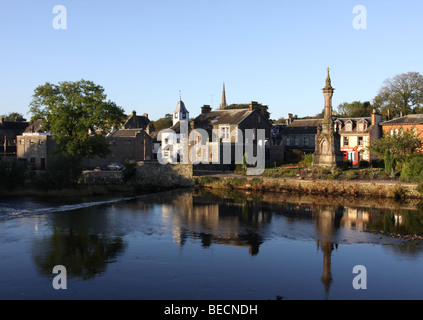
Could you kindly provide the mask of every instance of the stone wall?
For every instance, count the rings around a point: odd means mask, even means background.
[[[171,164],[163,165],[157,162],[138,162],[137,165],[135,179],[130,180],[128,184],[144,185],[152,187],[164,187],[168,188],[189,187],[194,185],[192,165],[187,165],[179,164],[175,165]],[[79,183],[89,185],[89,184],[96,185],[123,184],[123,171],[84,171]]]
[[[159,186],[180,187],[189,187],[194,186],[193,173],[193,166],[190,164],[169,164],[163,165],[157,162],[138,162],[137,165],[136,179],[136,183],[141,184],[151,184]]]

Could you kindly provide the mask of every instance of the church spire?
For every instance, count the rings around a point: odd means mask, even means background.
[[[223,83],[222,99],[222,102],[220,106],[220,110],[224,110],[226,107],[227,106],[226,101],[225,83]]]

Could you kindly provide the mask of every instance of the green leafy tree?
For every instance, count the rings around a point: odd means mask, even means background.
[[[345,102],[339,105],[337,109],[338,109],[338,116],[341,117],[367,117],[371,115],[373,111],[373,107],[369,101],[363,102],[359,101],[355,101],[351,103]]]
[[[157,120],[151,123],[155,126],[154,127],[156,132],[160,132],[163,128],[164,129],[170,128],[173,124],[173,118],[172,114],[166,114],[164,117]]]
[[[20,122],[26,121],[23,115],[17,112],[12,112],[6,115],[3,115],[5,121]]]
[[[107,97],[102,87],[90,81],[82,80],[75,82],[59,82],[59,85],[47,83],[36,88],[30,106],[30,111],[33,115],[32,120],[42,119],[44,124],[51,130],[53,138],[58,145],[58,149],[60,153],[80,159],[85,158],[90,158],[96,156],[105,157],[109,152],[105,137],[114,127],[119,127],[125,115],[123,109],[110,100],[106,100]]]
[[[402,128],[398,134],[388,135],[378,140],[374,140],[369,148],[370,151],[376,154],[379,158],[384,159],[387,151],[390,151],[391,154],[396,163],[400,162],[404,162],[408,157],[417,152],[422,148],[423,144],[421,140],[417,134],[412,130],[406,130],[406,132]]]
[[[423,112],[423,76],[417,72],[407,72],[409,73],[400,74],[390,79],[385,80],[383,85],[378,94],[373,101],[373,105],[381,111],[383,116],[387,114],[389,108],[391,117],[398,116],[402,113],[404,115]]]

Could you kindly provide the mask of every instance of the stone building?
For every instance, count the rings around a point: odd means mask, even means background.
[[[34,170],[43,170],[47,168],[49,164],[54,158],[54,152],[57,146],[52,137],[51,133],[42,126],[42,120],[37,120],[28,127],[21,135],[17,136],[17,159],[26,163],[25,164],[30,166]]]
[[[4,117],[0,117],[0,151],[1,159],[5,160],[10,159],[16,159],[17,155],[17,136],[21,135],[25,130],[28,127],[29,123],[25,121],[6,121]]]

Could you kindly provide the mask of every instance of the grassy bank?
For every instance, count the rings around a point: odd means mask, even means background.
[[[418,184],[414,183],[404,183],[397,181],[375,180],[368,180],[316,179],[304,179],[304,177],[257,177],[235,176],[226,177],[224,176],[204,176],[195,178],[196,186],[208,188],[230,190],[237,189],[264,192],[291,193],[310,195],[352,196],[354,197],[367,196],[396,199],[398,200],[407,198],[422,199],[423,195],[418,190]]]

